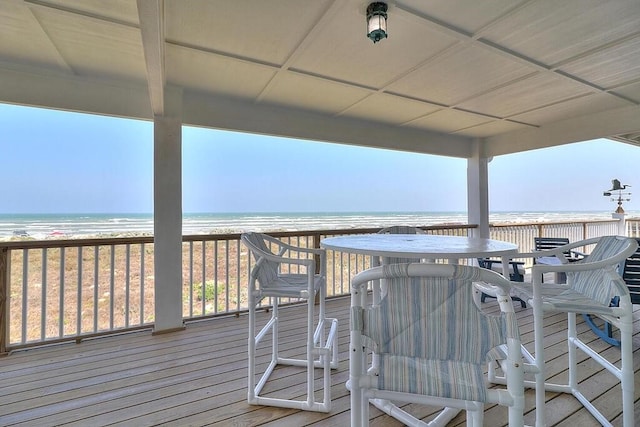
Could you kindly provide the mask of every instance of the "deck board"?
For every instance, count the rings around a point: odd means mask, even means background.
[[[184,331],[157,335],[145,331],[87,340],[79,344],[71,343],[18,351],[0,360],[0,425],[135,426],[205,426],[341,426],[349,424],[349,394],[344,385],[348,377],[348,297],[328,301],[328,315],[339,318],[339,367],[333,374],[331,414],[314,413],[290,409],[255,406],[246,404],[247,336],[247,316],[230,317],[190,323]],[[614,425],[620,425],[620,389],[612,376],[579,352],[582,369],[580,373],[586,394],[606,410]],[[565,314],[548,315],[545,322],[545,345],[550,375],[565,379]],[[579,425],[586,427],[599,425],[571,396],[547,393],[549,425]],[[276,370],[264,393],[274,391],[295,398],[303,396],[305,375],[297,368],[286,367]],[[281,336],[283,349],[292,354],[299,354],[299,325],[304,323],[304,307],[290,307],[282,314],[287,318]],[[584,339],[592,340],[595,347],[615,363],[619,358],[619,350],[596,338],[580,318],[578,328]],[[531,311],[515,306],[523,341],[532,350],[533,326]],[[485,411],[485,425],[505,425],[507,409],[488,404]],[[371,426],[401,426],[399,422],[372,407]],[[526,423],[534,422],[534,394],[530,389],[526,394]],[[417,405],[406,405],[408,409],[428,420],[436,409]],[[634,365],[640,370],[640,333],[636,332],[634,339]],[[636,414],[640,413],[640,375],[636,374]],[[462,412],[451,422],[451,426],[464,425],[465,416]],[[640,307],[636,307],[634,330],[640,332]],[[266,348],[258,350],[263,366],[268,361]],[[492,302],[484,305],[492,310]]]

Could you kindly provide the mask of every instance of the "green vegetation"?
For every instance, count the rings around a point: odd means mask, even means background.
[[[193,293],[197,301],[202,301],[204,294],[204,301],[210,301],[214,299],[218,296],[222,294],[226,291],[226,284],[221,282],[216,285],[213,280],[207,280],[204,285],[204,293],[203,290],[203,285],[201,282],[193,284]]]

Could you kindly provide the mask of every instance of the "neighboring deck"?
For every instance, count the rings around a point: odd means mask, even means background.
[[[112,425],[134,426],[157,425],[186,426],[208,425],[231,426],[349,426],[349,394],[344,385],[348,375],[348,297],[328,302],[329,315],[339,318],[340,367],[333,375],[333,406],[330,414],[325,414],[250,405],[246,403],[247,316],[220,318],[188,324],[185,331],[153,336],[147,331],[95,339],[76,344],[66,344],[17,352],[0,359],[0,425],[76,425],[89,426]],[[584,362],[585,393],[606,409],[615,426],[620,424],[620,392],[611,375],[595,368],[591,362]],[[600,425],[571,397],[547,393],[550,424],[587,427]],[[557,357],[565,358],[566,346],[556,344],[564,335],[564,314],[547,318],[546,344],[550,370],[557,371]],[[266,387],[282,389],[288,395],[302,395],[304,376],[298,369],[285,368],[274,373],[276,379]],[[292,307],[284,310],[283,315],[298,318],[288,323],[281,339],[291,344],[304,320],[303,307]],[[531,310],[517,307],[523,341],[530,347],[533,333]],[[498,426],[507,423],[504,408],[486,407],[485,425]],[[640,306],[635,315],[634,362],[637,379],[640,368]],[[401,423],[371,408],[371,426],[397,426]],[[619,360],[619,350],[600,341],[595,345],[613,361]],[[525,422],[533,424],[534,393],[528,389]],[[636,418],[640,421],[640,382],[636,380]],[[589,338],[596,339],[580,319],[579,329]],[[465,416],[462,412],[450,425],[464,424]],[[425,417],[429,416],[429,408],[412,408]]]

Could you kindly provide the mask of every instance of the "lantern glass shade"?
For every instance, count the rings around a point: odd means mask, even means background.
[[[376,15],[369,19],[368,26],[368,33],[372,33],[375,31],[380,30],[386,33],[386,20],[383,16],[379,15]]]

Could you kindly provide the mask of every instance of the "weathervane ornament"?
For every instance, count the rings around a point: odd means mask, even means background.
[[[626,213],[622,207],[622,201],[630,201],[630,198],[623,198],[623,196],[630,196],[632,192],[626,191],[626,188],[632,186],[626,184],[622,185],[618,179],[612,179],[612,188],[609,190],[604,192],[603,195],[607,197],[612,197],[610,201],[617,201],[618,207],[614,213],[621,214]],[[614,192],[617,192],[617,198],[616,200]]]

